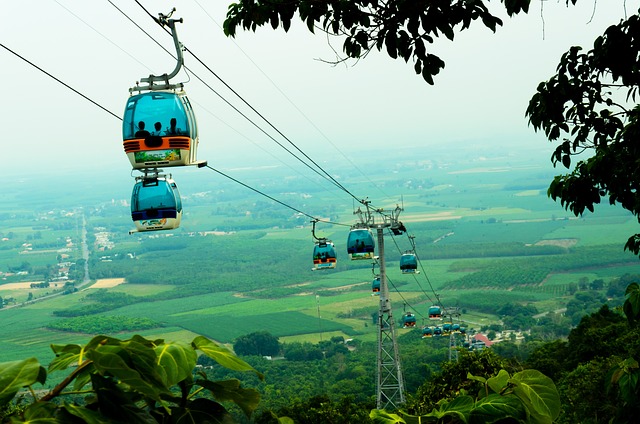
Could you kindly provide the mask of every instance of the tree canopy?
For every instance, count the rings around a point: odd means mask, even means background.
[[[318,29],[328,34],[344,38],[343,51],[347,58],[363,58],[375,47],[379,52],[384,48],[390,57],[413,61],[415,72],[423,77],[426,82],[433,84],[433,77],[445,67],[445,62],[428,48],[441,34],[453,41],[455,32],[468,29],[472,22],[480,20],[485,26],[495,32],[497,27],[502,25],[502,20],[490,12],[486,0],[453,0],[446,2],[435,2],[431,0],[415,0],[411,1],[397,0],[382,1],[376,0],[355,0],[351,1],[335,0],[241,0],[230,5],[224,25],[225,35],[235,36],[238,27],[254,31],[259,27],[268,24],[274,29],[281,27],[288,32],[296,11],[311,33]],[[528,11],[531,0],[501,0],[509,16]],[[578,0],[566,0],[566,4],[574,3]]]
[[[640,133],[640,107],[636,102],[640,80],[640,16],[636,14],[607,29],[604,34],[596,39],[591,50],[584,52],[581,47],[575,46],[563,55],[557,69],[557,73],[547,81],[540,83],[525,112],[535,130],[543,130],[550,142],[561,141],[551,158],[554,166],[560,163],[568,169],[572,167],[572,156],[582,154],[569,174],[555,176],[548,190],[548,195],[578,216],[586,209],[593,212],[595,205],[608,196],[610,204],[619,204],[640,219],[640,171],[637,165],[640,149],[637,143]],[[635,234],[628,239],[625,248],[637,255],[640,251],[640,234]]]
[[[238,337],[234,342],[233,347],[236,354],[245,356],[248,355],[273,356],[278,355],[280,351],[280,345],[278,338],[265,331],[259,331]]]

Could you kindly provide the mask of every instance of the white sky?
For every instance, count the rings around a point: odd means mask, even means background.
[[[415,146],[415,154],[428,158],[430,145],[446,143],[453,149],[505,146],[513,152],[525,147],[551,151],[552,145],[528,126],[523,113],[538,83],[552,76],[561,54],[574,44],[589,49],[595,37],[626,14],[637,13],[640,0],[600,0],[594,9],[594,0],[579,0],[578,6],[566,8],[564,0],[544,1],[544,40],[539,0],[532,0],[531,13],[509,19],[498,1],[491,4],[500,9],[504,24],[495,34],[476,21],[471,30],[456,34],[454,42],[441,38],[431,50],[447,63],[431,87],[413,72],[413,64],[389,58],[385,52],[374,52],[354,66],[332,66],[317,60],[334,58],[323,33],[312,34],[297,20],[288,34],[264,26],[255,33],[239,30],[236,40],[225,37],[221,27],[230,0],[161,0],[141,2],[154,14],[177,8],[175,16],[185,18],[178,28],[181,41],[312,158],[329,165],[338,152],[332,147],[316,148],[327,144],[326,137],[352,160],[359,150]],[[122,114],[130,86],[143,76],[170,72],[176,63],[107,1],[65,0],[22,0],[3,3],[4,20],[0,28],[0,42],[118,115]],[[35,169],[56,170],[99,170],[104,175],[129,175],[130,165],[122,149],[121,122],[1,48],[0,73],[5,97],[0,104],[5,173],[26,173]],[[198,157],[221,169],[241,165],[245,154],[252,152],[266,163],[277,163],[270,153],[288,162],[295,162],[192,76],[186,89],[197,113],[201,137]],[[133,1],[111,0],[169,50],[173,50],[172,40]],[[190,55],[185,54],[185,64],[263,128],[273,133]],[[340,52],[341,41],[333,41],[333,46]]]

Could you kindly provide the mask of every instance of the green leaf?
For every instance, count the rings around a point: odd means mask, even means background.
[[[523,403],[527,408],[531,416],[531,422],[536,423],[550,423],[557,418],[560,413],[561,405],[559,394],[552,380],[537,370],[524,370],[513,375],[509,382],[514,385],[513,392]]]
[[[526,411],[521,400],[512,395],[507,395],[491,394],[477,402],[470,415],[469,423],[483,423],[488,424],[497,422],[509,418],[514,418],[520,422],[524,422],[526,418]]]
[[[131,387],[131,389],[160,402],[160,394],[164,393],[169,394],[167,388],[149,381],[147,376],[132,367],[121,357],[114,350],[110,351],[105,349],[100,351],[96,350],[88,352],[88,356],[93,360],[97,371],[102,375],[107,375],[112,376]]]
[[[170,408],[170,416],[164,416],[165,420],[161,422],[169,424],[185,424],[204,423],[231,424],[235,423],[233,418],[223,406],[216,402],[209,399],[199,398],[189,403],[187,407],[178,407]],[[157,410],[156,413],[163,414],[164,410]]]
[[[393,31],[388,31],[384,40],[387,52],[389,56],[395,59],[397,58],[397,34]]]
[[[42,378],[40,365],[36,358],[30,358],[25,360],[0,363],[0,405],[4,405],[11,401],[15,395],[21,388],[29,386],[37,382]]]
[[[221,402],[231,401],[237,404],[243,411],[247,417],[250,417],[257,407],[260,400],[260,393],[254,389],[247,389],[240,387],[240,381],[236,379],[232,379],[224,381],[219,381],[199,380],[195,383],[207,389],[211,392],[215,399]]]
[[[48,371],[51,372],[63,370],[67,370],[72,365],[79,365],[80,357],[83,352],[82,346],[76,344],[60,345],[51,344],[51,348],[56,356],[51,362],[48,367]]]
[[[94,361],[94,366],[99,373],[103,375],[107,374],[119,378],[124,382],[128,382],[136,390],[149,396],[155,396],[159,393],[168,393],[168,388],[165,384],[164,370],[157,364],[157,357],[154,349],[157,345],[165,343],[161,340],[151,341],[139,336],[134,336],[129,340],[122,341],[114,338],[100,336],[95,338],[85,347],[87,358]]]
[[[19,422],[23,422],[32,424],[42,424],[49,423],[64,424],[64,421],[56,418],[58,407],[56,404],[49,402],[37,402],[28,406],[23,413],[24,421],[16,421]],[[16,422],[13,418],[11,422]]]
[[[483,384],[487,383],[486,382],[486,380],[484,377],[480,376],[475,376],[468,372],[467,375],[467,379],[480,382]]]
[[[193,347],[201,351],[206,355],[217,362],[221,365],[229,369],[237,371],[253,371],[262,380],[264,380],[264,376],[244,361],[225,348],[220,346],[214,342],[202,336],[197,336],[192,342]]]
[[[370,413],[370,417],[374,424],[406,424],[406,421],[398,415],[389,413],[384,410],[373,409]]]
[[[191,346],[181,343],[168,343],[156,347],[155,351],[157,358],[157,363],[164,372],[164,378],[166,387],[170,387],[181,381],[191,377],[197,360],[197,355],[195,351]]]
[[[156,424],[159,422],[153,418],[149,412],[137,405],[133,398],[135,393],[122,391],[122,385],[117,384],[111,379],[96,374],[92,374],[92,384],[97,396],[97,403],[100,413],[107,418],[117,423],[138,424]]]
[[[470,414],[474,407],[475,403],[472,397],[465,395],[461,395],[449,402],[442,402],[438,410],[435,409],[430,413],[423,416],[427,417],[433,417],[439,420],[446,416],[452,416],[465,423],[467,422]],[[413,422],[413,420],[408,420],[408,422]]]
[[[487,385],[496,393],[501,393],[502,391],[507,385],[509,381],[509,375],[507,371],[501,368],[497,376],[489,378],[487,381]]]
[[[88,409],[88,408],[66,403],[62,407],[70,414],[81,419],[88,424],[93,424],[116,423],[111,420],[106,418],[99,412]]]
[[[632,313],[636,316],[640,314],[640,285],[634,282],[628,285],[625,292],[626,299],[625,303],[629,302],[631,309]]]

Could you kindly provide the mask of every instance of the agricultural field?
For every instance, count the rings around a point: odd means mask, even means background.
[[[367,261],[349,261],[345,246],[350,224],[356,223],[353,200],[319,182],[277,167],[265,172],[243,169],[235,177],[293,207],[332,222],[317,224],[316,235],[333,240],[339,253],[336,270],[312,272],[311,254],[314,242],[309,218],[227,180],[208,180],[191,171],[179,177],[185,211],[181,227],[171,232],[128,235],[131,224],[128,205],[131,182],[121,178],[103,191],[78,183],[64,188],[39,179],[23,180],[7,193],[12,202],[0,205],[0,296],[3,300],[0,361],[35,355],[45,362],[51,356],[50,343],[84,342],[93,335],[81,332],[83,319],[98,326],[96,332],[124,337],[134,333],[173,340],[189,340],[197,333],[229,345],[236,337],[259,330],[268,331],[283,341],[315,342],[337,336],[373,342],[377,333],[371,317],[378,309],[378,297],[371,294],[371,281],[380,268]],[[545,190],[553,175],[544,159],[532,166],[531,158],[483,160],[449,157],[408,159],[399,153],[380,166],[373,156],[361,164],[377,164],[370,176],[337,161],[341,177],[354,193],[369,193],[375,206],[391,212],[398,204],[404,208],[400,218],[415,241],[415,252],[420,260],[419,275],[402,274],[399,269],[399,256],[413,247],[406,236],[385,235],[385,260],[390,296],[397,322],[404,311],[415,312],[419,328],[427,321],[426,310],[439,299],[445,306],[456,306],[465,310],[460,319],[473,329],[497,322],[496,306],[509,302],[536,306],[541,312],[561,310],[568,301],[567,292],[579,282],[601,279],[606,283],[625,274],[640,274],[640,261],[622,248],[627,238],[636,232],[637,220],[619,207],[602,205],[592,214],[576,217],[548,199]],[[79,281],[83,275],[81,231],[87,230],[90,283],[76,291],[62,293],[66,279],[53,281],[64,268],[70,281]],[[147,329],[126,328],[142,317]],[[48,288],[32,288],[31,284],[52,281]],[[120,317],[116,334],[112,317]]]

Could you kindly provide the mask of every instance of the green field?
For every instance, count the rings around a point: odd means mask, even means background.
[[[63,313],[82,313],[88,321],[102,315],[148,318],[164,326],[139,332],[146,336],[188,341],[197,333],[230,345],[236,337],[258,330],[268,331],[286,341],[315,341],[337,335],[367,341],[375,340],[377,332],[370,315],[377,311],[379,298],[371,295],[371,282],[377,269],[368,261],[348,261],[345,245],[350,226],[318,223],[316,235],[334,240],[338,253],[338,267],[333,271],[311,272],[313,241],[309,219],[227,180],[200,182],[194,174],[187,174],[182,192],[185,210],[182,227],[170,233],[127,235],[131,225],[127,200],[129,185],[93,191],[87,195],[62,191],[40,181],[24,182],[6,194],[13,202],[0,205],[1,236],[0,249],[0,297],[13,300],[0,311],[1,361],[30,356],[50,358],[50,343],[85,343],[92,335],[53,331],[45,328]],[[405,157],[382,165],[367,158],[378,172],[367,178],[347,167],[343,174],[353,192],[373,192],[384,200],[371,202],[389,212],[399,203],[405,208],[400,217],[415,241],[421,274],[403,275],[398,268],[400,255],[412,246],[406,236],[385,235],[385,261],[391,300],[397,322],[405,309],[415,312],[419,327],[428,321],[425,310],[439,298],[445,306],[458,306],[466,310],[461,319],[473,328],[497,322],[497,315],[487,312],[506,302],[536,305],[541,312],[560,309],[567,303],[566,290],[577,281],[602,279],[607,283],[621,275],[640,273],[640,261],[622,248],[627,238],[638,230],[636,220],[621,208],[601,205],[595,213],[576,218],[545,196],[552,172],[541,165],[533,166],[513,160],[497,172],[478,167],[474,160],[451,158],[432,159],[435,166],[426,168]],[[336,223],[355,224],[353,200],[320,182],[312,185],[306,178],[289,175],[291,170],[277,169],[266,175],[242,171],[238,177],[263,189],[285,203]],[[62,267],[59,263],[81,261],[80,236],[83,215],[87,222],[90,278],[125,278],[127,283],[103,290],[104,305],[90,295],[99,291],[91,288],[67,295],[45,298],[59,286],[46,289],[3,288],[3,283],[43,281]],[[25,305],[29,296],[44,300]],[[112,297],[126,303],[108,304]],[[132,332],[113,334],[124,337]]]

